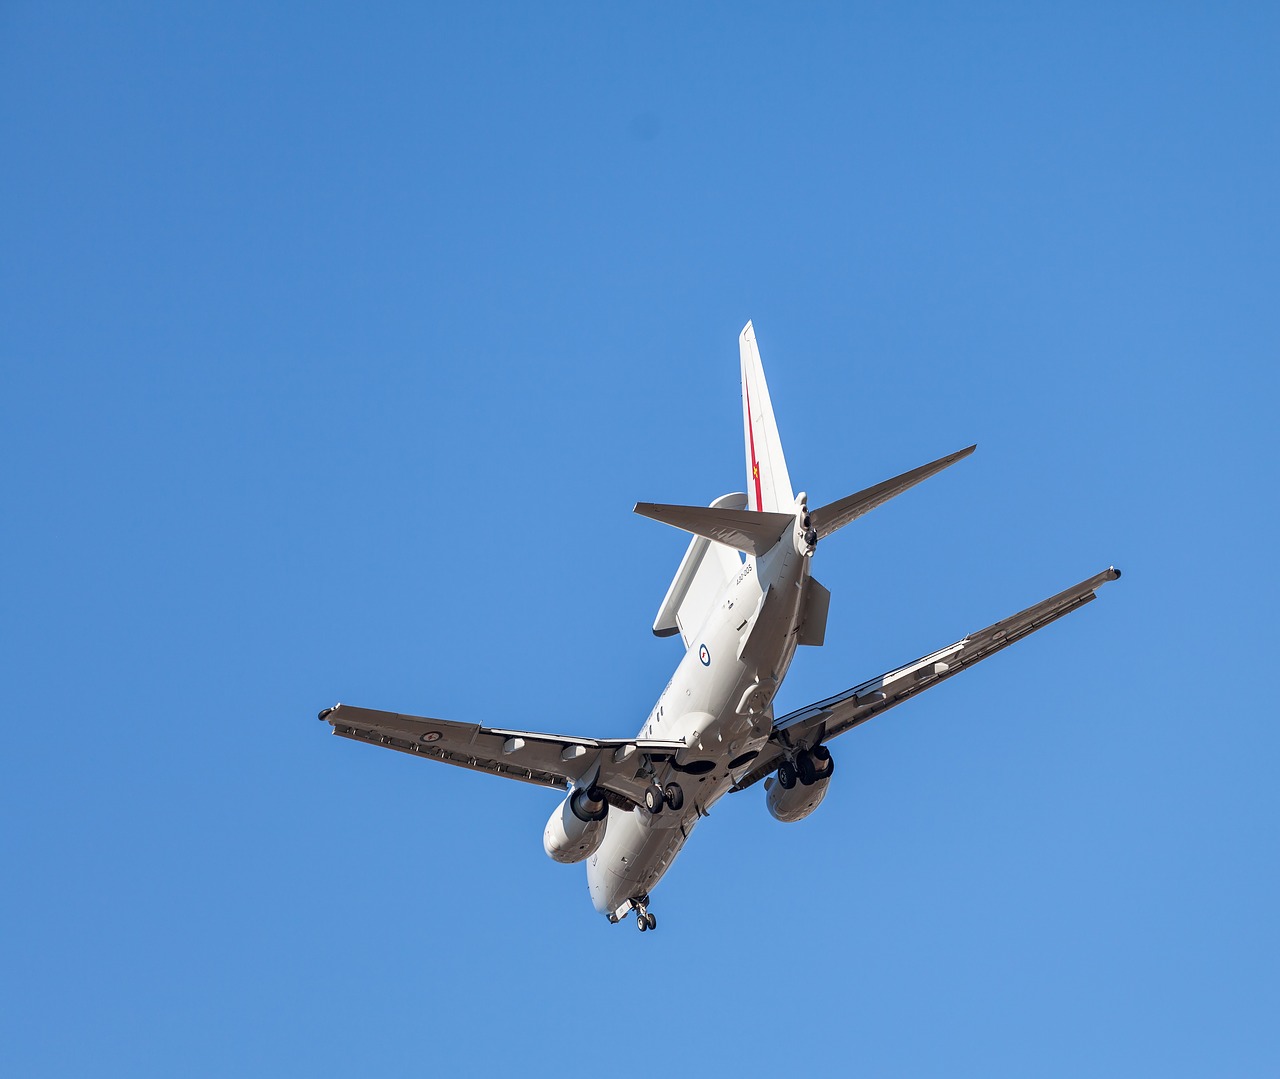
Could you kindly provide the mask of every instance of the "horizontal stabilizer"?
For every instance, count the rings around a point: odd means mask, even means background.
[[[633,510],[638,514],[726,545],[755,556],[761,556],[774,546],[796,519],[790,514],[706,507],[645,503],[637,503]]]
[[[927,464],[812,511],[810,515],[813,526],[817,531],[819,538],[829,535],[897,495],[973,453],[977,446],[974,445]]]

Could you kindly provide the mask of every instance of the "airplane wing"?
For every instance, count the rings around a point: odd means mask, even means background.
[[[1122,576],[1113,566],[1079,584],[938,651],[826,699],[797,710],[775,720],[770,740],[753,765],[734,787],[735,791],[747,788],[771,773],[783,761],[785,745],[810,747],[827,742],[921,692],[949,678],[1097,598],[1095,589]]]
[[[597,785],[608,791],[610,803],[625,811],[641,803],[648,783],[641,769],[643,761],[663,762],[685,747],[685,743],[650,739],[594,739],[488,727],[452,721],[387,712],[339,704],[318,714],[320,719],[329,723],[336,735],[433,760],[562,790],[571,785]]]

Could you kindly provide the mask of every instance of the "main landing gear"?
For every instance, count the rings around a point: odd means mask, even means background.
[[[656,929],[657,922],[655,916],[647,910],[648,899],[647,895],[638,899],[632,899],[633,906],[636,912],[636,918],[637,928],[642,932]]]
[[[674,811],[678,811],[683,807],[684,801],[683,791],[679,784],[672,782],[661,788],[655,783],[646,789],[644,799],[645,808],[651,815],[656,815],[662,811],[664,807],[669,808]]]
[[[802,750],[796,754],[795,761],[784,760],[778,767],[778,783],[786,790],[793,789],[798,781],[806,787],[821,779],[829,779],[834,771],[834,762],[830,753],[826,746],[818,745],[812,751]]]

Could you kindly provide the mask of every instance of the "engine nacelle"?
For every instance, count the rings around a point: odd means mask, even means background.
[[[608,813],[608,805],[602,792],[595,788],[587,790],[576,789],[571,791],[551,815],[544,830],[544,849],[548,856],[560,863],[575,863],[586,859],[598,849],[604,837]]]
[[[765,785],[767,804],[770,813],[776,820],[787,823],[799,821],[814,811],[823,799],[830,781],[830,774],[816,779],[809,786],[798,782],[789,788],[784,787],[776,776],[767,779]]]

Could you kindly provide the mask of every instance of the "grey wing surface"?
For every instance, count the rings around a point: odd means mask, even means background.
[[[951,645],[828,698],[792,712],[776,720],[769,743],[733,790],[743,790],[770,774],[784,758],[784,745],[811,747],[822,744],[955,675],[1095,599],[1098,586],[1121,577],[1114,566],[1012,616],[976,632]]]
[[[562,790],[569,786],[595,784],[605,789],[612,804],[627,810],[642,802],[647,783],[641,768],[643,760],[664,761],[684,747],[684,743],[647,739],[595,739],[489,727],[433,718],[401,714],[339,704],[320,713],[319,718],[329,723],[336,735],[428,759]]]

